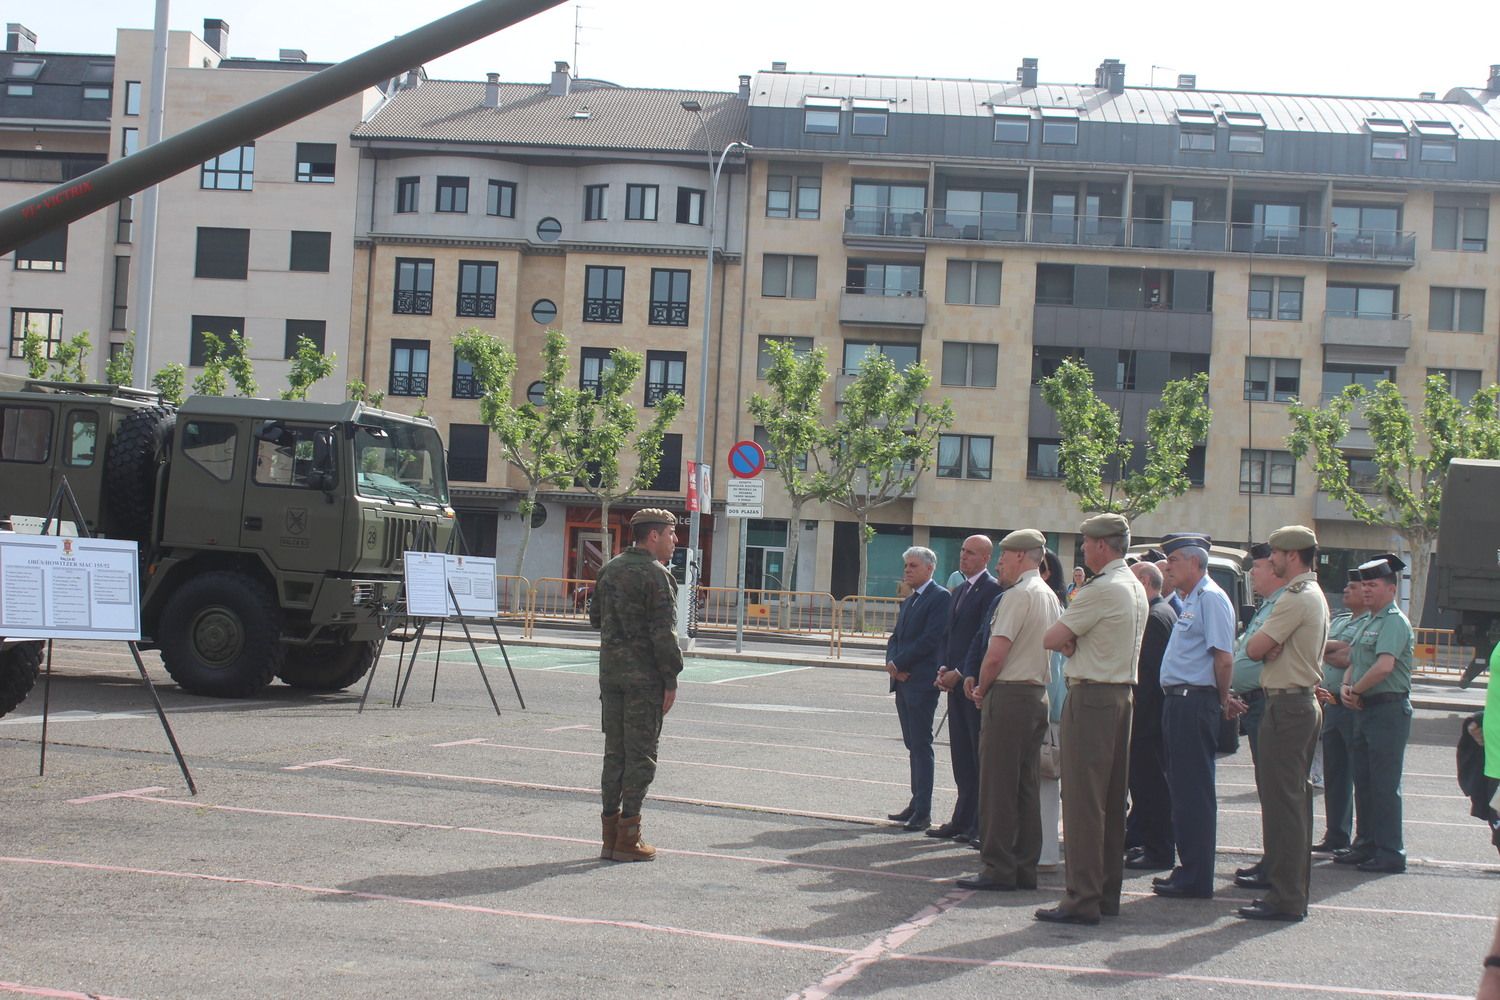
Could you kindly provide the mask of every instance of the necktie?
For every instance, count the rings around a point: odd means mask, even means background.
[[[960,607],[968,594],[972,588],[972,584],[966,579],[956,590],[950,620],[956,619]]]

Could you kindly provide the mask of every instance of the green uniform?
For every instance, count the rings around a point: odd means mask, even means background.
[[[1395,668],[1380,683],[1362,692],[1363,709],[1354,712],[1351,751],[1356,810],[1360,818],[1360,833],[1353,846],[1369,854],[1374,861],[1405,867],[1402,821],[1401,781],[1405,751],[1410,735],[1412,711],[1409,696],[1415,632],[1405,614],[1393,603],[1373,613],[1351,641],[1351,657],[1347,683],[1355,687],[1383,654],[1394,656]]]
[[[1352,845],[1354,811],[1352,765],[1350,757],[1355,712],[1336,704],[1324,706],[1322,736],[1324,754],[1325,804],[1327,827],[1323,843],[1335,849]],[[1369,617],[1367,612],[1357,616],[1345,611],[1330,623],[1329,639],[1348,642],[1363,626]],[[1322,687],[1337,697],[1346,671],[1324,660]]]
[[[643,549],[633,546],[606,564],[599,572],[590,611],[591,624],[601,629],[600,656],[600,696],[605,747],[601,786],[604,813],[619,811],[626,817],[637,816],[655,771],[665,689],[675,689],[683,664],[675,633],[676,582],[668,570]]]
[[[1245,651],[1250,639],[1263,624],[1273,609],[1277,599],[1285,588],[1280,588],[1265,598],[1235,643],[1231,691],[1247,703],[1247,710],[1244,716],[1244,729],[1250,745],[1252,761],[1259,760],[1259,726],[1265,710],[1264,693],[1261,688],[1262,662],[1251,659]]]

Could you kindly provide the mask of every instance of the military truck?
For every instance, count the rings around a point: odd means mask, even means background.
[[[1459,615],[1454,635],[1459,644],[1474,646],[1475,657],[1466,670],[1462,683],[1466,685],[1486,669],[1500,626],[1500,524],[1493,507],[1500,495],[1500,460],[1456,459],[1449,462],[1442,498],[1436,562],[1436,603],[1439,609]]]
[[[1249,583],[1248,574],[1245,569],[1246,550],[1228,546],[1210,545],[1207,573],[1225,592],[1236,610],[1242,626],[1247,623],[1257,602]],[[1130,547],[1126,556],[1138,557],[1150,549],[1160,549],[1160,542],[1148,544],[1137,544]]]
[[[40,668],[44,644],[39,641],[0,639],[0,716],[7,714],[23,701],[36,681]]]
[[[322,403],[194,396],[174,408],[153,392],[125,387],[17,380],[13,391],[0,391],[0,517],[45,514],[63,476],[75,494],[89,533],[140,542],[143,646],[159,649],[166,671],[187,692],[226,697],[250,697],[277,677],[292,686],[317,691],[337,691],[357,681],[370,668],[382,630],[378,609],[397,595],[406,550],[443,551],[456,523],[448,495],[442,442],[432,422],[352,402]]]

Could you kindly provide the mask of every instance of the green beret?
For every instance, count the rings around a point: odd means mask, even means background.
[[[1027,528],[1012,531],[1002,538],[999,544],[1000,549],[1006,551],[1029,551],[1046,548],[1046,538],[1038,529]]]
[[[1268,542],[1273,549],[1284,551],[1300,551],[1318,546],[1317,539],[1314,533],[1310,528],[1300,525],[1289,525],[1277,529],[1270,534]]]
[[[1117,536],[1127,536],[1130,531],[1130,525],[1127,519],[1122,515],[1113,513],[1100,513],[1092,516],[1083,521],[1080,527],[1080,531],[1084,536],[1092,538],[1101,538]]]
[[[630,522],[632,526],[647,524],[659,524],[674,527],[677,523],[677,519],[672,512],[662,509],[649,508],[636,511],[632,516]]]

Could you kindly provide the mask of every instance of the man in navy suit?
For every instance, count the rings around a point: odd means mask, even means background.
[[[940,690],[935,686],[939,666],[944,659],[952,595],[931,579],[936,566],[936,554],[926,547],[912,547],[905,551],[903,581],[912,591],[901,604],[897,621],[887,645],[887,669],[906,748],[910,759],[911,800],[903,811],[888,816],[909,831],[925,831],[930,824],[934,768],[932,727]]]
[[[987,609],[1000,591],[1000,583],[986,568],[993,550],[993,542],[988,536],[976,534],[964,540],[959,557],[959,571],[964,578],[954,590],[944,658],[936,683],[940,690],[948,692],[948,724],[951,762],[957,793],[957,799],[950,821],[926,831],[929,837],[973,840],[978,834],[978,746],[980,714],[978,705],[964,695],[962,680],[965,660],[969,647],[985,618]]]

